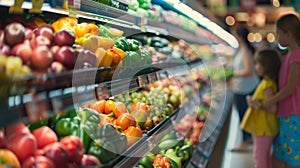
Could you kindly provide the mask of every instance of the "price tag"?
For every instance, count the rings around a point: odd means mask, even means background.
[[[148,84],[147,78],[143,75],[139,75],[141,76],[138,76],[138,81],[139,87],[143,87]]]
[[[141,26],[140,24],[141,30],[142,32],[146,32],[147,18],[143,17],[141,19],[141,24],[140,22]]]
[[[102,84],[95,88],[96,90],[96,96],[98,100],[105,99],[109,98],[108,86],[106,84]]]
[[[109,4],[111,6],[118,9],[123,10],[121,11],[126,11],[127,12],[129,7],[128,4],[121,2],[117,0],[111,0]]]
[[[72,108],[74,104],[72,95],[71,93],[69,94],[63,95],[56,97],[55,97],[51,99],[52,107],[54,113],[57,114],[63,111],[64,110],[69,109],[70,107]]]
[[[75,95],[77,97],[73,99],[77,101],[76,103],[82,104],[82,105],[86,104],[90,102],[96,101],[96,96],[94,92],[92,91],[88,91],[80,93],[79,93]]]
[[[57,98],[53,98],[51,99],[52,107],[54,114],[56,114],[60,113],[63,109],[63,103],[59,97],[55,97]]]
[[[153,83],[158,80],[157,79],[156,73],[150,73],[152,74],[148,74],[147,78],[148,76],[148,80],[149,84]]]
[[[24,10],[23,8],[22,10],[22,5],[24,1],[25,0],[15,0],[15,1],[14,5],[9,8],[9,13],[12,14],[22,14]]]
[[[34,13],[38,14],[42,13],[42,10],[41,9],[43,5],[44,1],[45,0],[31,0],[32,4],[32,9],[29,10],[29,13]]]
[[[49,107],[48,103],[44,100],[39,100],[41,101],[33,101],[25,104],[25,107],[27,114],[28,119],[30,123],[38,122],[43,120],[49,118]]]
[[[77,10],[80,10],[81,4],[81,0],[68,0],[68,4],[69,16],[72,17],[77,17]]]

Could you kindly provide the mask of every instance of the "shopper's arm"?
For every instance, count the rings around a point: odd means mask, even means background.
[[[297,86],[297,84],[300,68],[300,63],[292,63],[290,69],[288,76],[288,81],[285,87],[284,87],[274,96],[269,99],[268,99],[263,102],[263,106],[266,107],[270,106],[287,97],[292,94],[295,90]]]
[[[273,105],[263,108],[267,111],[275,113],[277,112],[277,105],[275,102]],[[265,97],[270,98],[268,97],[273,97],[274,95],[273,91],[271,87],[268,88],[264,91]]]
[[[243,56],[243,61],[244,69],[241,70],[234,73],[234,76],[237,77],[243,77],[250,76],[253,72],[254,67],[253,63],[253,59],[252,59],[250,54],[249,52],[245,52]]]

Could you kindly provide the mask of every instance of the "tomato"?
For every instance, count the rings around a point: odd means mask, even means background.
[[[0,167],[10,167],[21,168],[20,162],[19,161],[17,157],[12,151],[5,149],[0,149]]]
[[[107,100],[105,104],[105,113],[108,114],[111,112],[113,112],[115,109],[115,102],[112,100]]]
[[[106,100],[99,100],[101,101],[96,101],[96,102],[91,104],[90,107],[90,108],[96,110],[99,114],[100,112],[100,114],[105,112],[105,108]]]
[[[114,114],[117,119],[121,114],[126,113],[128,113],[128,111],[124,103],[120,102],[115,102],[115,105]]]
[[[167,157],[163,157],[162,154],[157,154],[154,159],[153,163],[153,167],[166,168],[171,168],[170,159]]]
[[[116,124],[122,128],[122,130],[126,130],[129,126],[136,126],[136,122],[135,118],[130,114],[128,113],[124,113],[120,115],[117,119],[117,120]]]

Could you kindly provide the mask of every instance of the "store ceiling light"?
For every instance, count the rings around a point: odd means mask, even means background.
[[[268,42],[273,43],[275,42],[276,38],[274,34],[272,33],[268,33],[266,37]]]
[[[254,33],[249,33],[247,36],[248,41],[252,43],[255,41]]]
[[[233,16],[227,16],[225,19],[227,25],[232,26],[235,24],[235,20]]]
[[[255,32],[254,37],[255,42],[259,42],[262,41],[262,35],[260,33],[256,33]]]
[[[236,20],[242,22],[247,22],[249,19],[249,14],[245,12],[237,12],[235,15]]]
[[[280,2],[277,0],[273,0],[272,4],[273,6],[278,8],[279,6],[280,8]]]
[[[232,47],[237,48],[239,47],[239,45],[237,41],[234,36],[233,36],[218,25],[209,19],[198,12],[192,9],[186,5],[182,3],[178,3],[180,4],[175,4],[173,7],[176,9],[181,11],[185,13],[187,16],[195,21],[203,27],[210,31],[223,40],[227,43]]]
[[[266,19],[266,15],[263,13],[257,13],[254,15],[255,19],[255,24],[260,27],[266,26],[265,25]]]

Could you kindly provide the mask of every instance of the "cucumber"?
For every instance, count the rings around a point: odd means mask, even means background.
[[[162,150],[166,150],[171,148],[175,148],[177,146],[181,147],[183,145],[183,141],[175,139],[168,139],[170,140],[166,140],[158,144],[158,147],[162,149]]]

